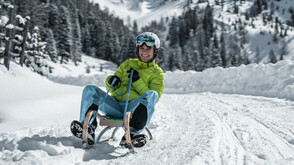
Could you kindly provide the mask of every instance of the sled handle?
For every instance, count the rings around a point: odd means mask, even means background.
[[[104,102],[107,97],[110,90],[117,79],[118,78],[114,78],[109,88],[102,101],[100,105],[99,106]],[[90,126],[96,117],[98,113],[98,109],[93,116],[91,118],[90,123],[89,121],[88,126]]]
[[[125,106],[123,120],[122,127],[124,127],[125,118],[127,110],[128,104],[129,95],[132,81],[133,73],[134,71],[131,67],[130,79],[128,84],[127,93],[126,103]]]

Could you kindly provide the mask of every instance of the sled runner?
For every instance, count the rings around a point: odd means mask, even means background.
[[[130,127],[129,125],[132,114],[131,112],[126,112],[125,118],[124,121],[123,120],[121,119],[115,119],[107,117],[108,116],[103,116],[98,113],[99,125],[102,126],[106,126],[99,134],[96,141],[99,143],[108,143],[113,141],[116,133],[121,126],[125,131],[126,143],[128,144],[126,145],[131,151],[135,151],[137,150],[134,146],[131,141],[130,131]],[[93,144],[89,144],[88,141],[87,136],[88,138],[88,125],[91,118],[95,113],[97,111],[89,111],[86,115],[83,126],[83,131],[82,136],[83,144],[85,148],[89,148],[92,147]],[[105,140],[101,141],[102,136],[109,130],[111,130],[113,127],[114,129],[111,136],[111,137]],[[150,144],[153,138],[151,133],[149,129],[146,127],[145,129],[149,137],[148,144]],[[124,125],[123,126],[123,122],[124,122]]]

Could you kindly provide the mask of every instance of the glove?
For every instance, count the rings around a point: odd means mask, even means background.
[[[131,73],[131,70],[133,70],[133,73],[132,82],[134,82],[140,79],[139,73],[135,70],[133,68],[129,68],[131,69],[127,71],[127,73]],[[130,78],[130,75],[132,74],[129,74],[128,78]]]
[[[118,76],[114,75],[115,76],[111,76],[108,81],[109,84],[111,84],[115,77],[116,79],[116,80],[113,85],[114,87],[118,85],[119,83],[120,82],[121,82],[120,78]]]

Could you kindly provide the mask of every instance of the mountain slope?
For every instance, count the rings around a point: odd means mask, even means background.
[[[117,16],[125,20],[125,23],[133,26],[133,20],[137,21],[139,28],[149,25],[152,21],[156,20],[158,23],[162,17],[163,18],[175,16],[180,16],[185,11],[187,6],[193,7],[198,6],[201,8],[205,8],[209,3],[213,9],[213,14],[215,33],[220,39],[221,32],[225,33],[229,36],[236,36],[238,32],[235,28],[242,26],[246,35],[245,37],[247,41],[245,45],[241,46],[241,56],[248,56],[251,63],[269,63],[270,59],[269,57],[271,50],[278,61],[282,50],[286,52],[283,58],[285,59],[294,60],[294,27],[286,25],[292,22],[291,9],[294,10],[294,6],[292,0],[279,1],[271,0],[267,1],[266,5],[262,4],[260,13],[255,15],[250,16],[255,8],[257,1],[248,0],[238,1],[237,0],[235,5],[233,0],[229,1],[224,1],[223,5],[214,0],[204,1],[201,4],[199,0],[162,1],[145,0],[141,1],[132,1],[126,0],[122,1],[114,0],[110,1],[102,0],[94,0],[94,2],[99,4],[103,8],[107,8]],[[170,28],[167,28],[166,31],[162,31],[158,32],[161,37],[161,40],[166,41],[167,36],[166,35]],[[230,43],[231,39],[227,38],[227,47],[232,44]],[[167,27],[171,20],[170,18],[166,23]],[[153,29],[152,32],[157,30],[151,27],[148,29]],[[242,24],[238,24],[240,20]]]
[[[131,0],[110,0],[112,1],[104,0],[93,0],[93,2],[98,3],[101,7],[103,9],[108,8],[110,12],[124,20],[126,24],[130,24],[133,25],[133,21],[136,20],[139,28],[148,25],[151,21],[155,20],[159,22],[161,17],[166,17],[175,16],[173,15],[179,16],[183,11],[184,6],[186,6],[187,2],[187,0],[181,0],[168,2],[164,2],[164,0],[155,1],[153,0],[146,0],[142,1],[138,0],[133,1]]]

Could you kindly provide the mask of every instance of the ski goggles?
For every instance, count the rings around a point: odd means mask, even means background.
[[[148,46],[154,46],[155,44],[155,38],[149,35],[139,35],[138,37],[137,35],[136,42],[136,46],[141,45],[144,43]]]

